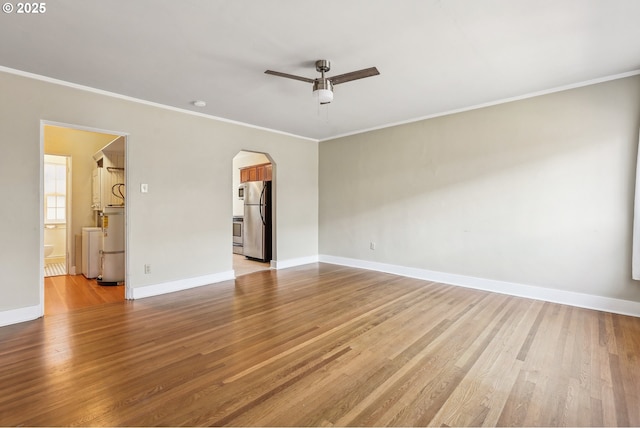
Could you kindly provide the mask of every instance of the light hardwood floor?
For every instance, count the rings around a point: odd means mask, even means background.
[[[0,329],[0,425],[56,425],[150,426],[207,425],[264,426],[564,426],[640,426],[640,319],[325,264],[314,264],[280,271],[261,271],[218,284],[140,300],[103,304]]]
[[[51,315],[63,313],[73,310],[114,302],[124,302],[124,285],[112,286],[104,286],[98,285],[95,279],[88,279],[81,275],[63,275],[59,276],[44,277],[45,309],[45,315]]]
[[[270,262],[259,262],[247,259],[245,256],[237,254],[233,254],[233,268],[235,272],[236,277],[247,274],[270,269]]]

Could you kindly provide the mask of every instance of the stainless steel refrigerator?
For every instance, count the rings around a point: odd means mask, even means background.
[[[101,256],[101,275],[98,280],[98,284],[103,285],[116,285],[125,281],[125,218],[123,206],[115,206],[113,207],[107,207],[100,213],[103,236]]]
[[[244,228],[243,253],[247,258],[265,262],[271,260],[272,234],[272,230],[271,181],[244,182],[244,217],[243,222]]]

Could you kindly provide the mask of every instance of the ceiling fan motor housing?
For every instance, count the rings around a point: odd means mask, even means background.
[[[326,78],[318,78],[314,80],[313,91],[320,90],[326,90],[333,91],[333,86],[330,80]]]
[[[326,78],[319,78],[315,80],[313,86],[313,94],[318,96],[320,104],[326,104],[330,103],[333,99],[333,86],[330,80]]]

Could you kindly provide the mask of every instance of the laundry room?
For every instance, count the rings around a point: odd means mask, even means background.
[[[62,126],[45,125],[43,134],[44,146],[43,170],[44,248],[45,312],[49,313],[74,309],[82,305],[124,300],[124,251],[125,163],[124,150],[125,140],[123,136]]]

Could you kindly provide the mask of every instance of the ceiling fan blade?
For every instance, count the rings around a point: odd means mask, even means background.
[[[270,70],[266,70],[264,74],[268,74],[281,77],[288,78],[305,82],[310,83],[314,83],[315,80],[313,79],[308,78],[289,74]]]
[[[364,69],[330,77],[328,78],[331,82],[334,85],[372,76],[378,75],[380,74],[376,67],[372,67],[370,68]]]

